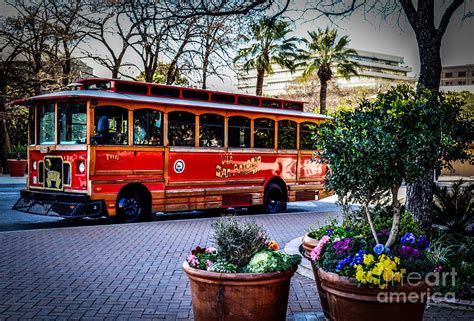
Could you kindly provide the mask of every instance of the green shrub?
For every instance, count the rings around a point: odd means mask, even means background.
[[[451,191],[446,187],[440,187],[434,183],[433,189],[434,193],[432,217],[433,217],[433,223],[441,226],[447,228],[448,231],[453,233],[468,234],[467,227],[470,225],[474,224],[474,184],[470,184],[463,186],[465,182],[460,180],[451,186]]]
[[[249,262],[253,255],[263,249],[268,239],[266,231],[254,221],[246,222],[238,222],[235,217],[230,216],[226,216],[220,218],[212,224],[214,230],[213,239],[219,254],[226,258],[227,261],[238,266],[245,266]]]

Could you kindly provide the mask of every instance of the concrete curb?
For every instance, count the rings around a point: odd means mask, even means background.
[[[303,257],[302,258],[302,260],[296,272],[297,273],[301,275],[310,279],[314,280],[314,277],[311,265],[311,262],[307,259]],[[286,244],[284,248],[284,252],[294,255],[295,254],[302,256],[300,252],[299,248],[302,243],[302,238],[303,236],[291,240],[289,243]]]

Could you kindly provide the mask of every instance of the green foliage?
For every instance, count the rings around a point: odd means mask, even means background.
[[[238,269],[238,267],[234,264],[228,262],[224,259],[220,258],[217,261],[212,264],[208,270],[212,272],[225,273],[236,273]]]
[[[354,111],[342,111],[336,114],[332,120],[321,125],[316,136],[322,159],[328,162],[331,169],[328,173],[326,182],[329,189],[336,190],[338,194],[353,201],[363,202],[377,199],[388,189],[395,185],[400,185],[402,181],[412,182],[429,169],[439,166],[450,160],[461,159],[473,159],[465,151],[468,144],[474,139],[473,122],[468,120],[461,112],[462,103],[459,99],[446,97],[442,94],[423,91],[416,93],[409,86],[399,86],[379,95],[374,102],[364,102]]]
[[[170,65],[170,64],[159,62],[154,74],[153,75],[153,83],[164,84],[168,83],[167,82],[167,75]],[[176,78],[173,84],[173,85],[177,85],[188,86],[189,84],[189,80],[182,75],[179,71],[177,71]],[[144,81],[145,79],[145,75],[143,71],[136,79],[139,81]]]
[[[238,222],[236,218],[232,216],[225,216],[220,218],[212,224],[214,232],[213,237],[218,253],[225,258],[230,263],[234,264],[239,267],[243,267],[249,262],[253,255],[263,249],[268,239],[266,231],[254,221],[246,222]]]
[[[301,261],[301,255],[289,255],[282,252],[266,250],[262,250],[254,255],[248,264],[244,268],[244,272],[255,273],[261,273],[270,272],[285,271],[296,267]]]
[[[265,18],[251,26],[250,36],[243,34],[240,35],[241,41],[247,46],[239,49],[238,53],[234,60],[234,63],[243,62],[243,69],[247,72],[254,68],[258,70],[263,70],[267,73],[273,73],[272,64],[276,64],[293,70],[297,49],[296,45],[300,40],[295,37],[287,38],[287,34],[292,31],[288,22],[279,20],[275,20],[268,18]]]
[[[464,236],[443,231],[436,235],[432,241],[430,247],[431,250],[428,257],[433,263],[437,264],[440,270],[446,272],[451,272],[453,268],[456,273],[453,283],[450,276],[445,283],[440,285],[435,290],[443,293],[454,292],[457,298],[463,298],[472,300],[474,296],[472,289],[474,285],[474,253],[472,250],[474,247],[474,237]]]
[[[463,187],[464,181],[460,180],[453,184],[449,190],[448,187],[440,187],[434,183],[433,189],[434,195],[432,214],[433,223],[440,225],[448,229],[449,232],[456,233],[467,234],[467,226],[474,224],[474,184],[470,183]]]
[[[7,115],[6,119],[7,123],[7,128],[10,141],[11,149],[11,155],[15,159],[19,151],[22,158],[26,160],[26,147],[28,143],[28,126],[29,122],[28,117],[28,108],[20,106],[7,106]]]
[[[307,79],[316,72],[321,80],[330,80],[332,77],[332,69],[335,69],[338,74],[347,79],[352,75],[357,75],[357,70],[358,64],[349,58],[357,54],[355,50],[348,47],[350,41],[347,35],[340,37],[336,42],[337,36],[337,29],[329,29],[328,26],[325,30],[318,28],[318,31],[309,31],[310,41],[306,40],[308,50],[303,53],[301,57],[305,62],[303,63],[306,67],[303,73],[303,78]]]

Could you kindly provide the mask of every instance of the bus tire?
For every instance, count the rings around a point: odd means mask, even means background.
[[[278,213],[286,210],[286,205],[285,195],[281,187],[278,184],[272,183],[266,187],[264,198],[264,207],[266,213]]]
[[[133,194],[123,195],[118,198],[117,203],[117,215],[116,215],[118,222],[123,223],[130,223],[137,222],[141,220],[145,217],[147,217],[147,208],[144,201],[137,195]]]

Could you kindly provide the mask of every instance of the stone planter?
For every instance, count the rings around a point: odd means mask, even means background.
[[[19,159],[21,160],[13,159],[8,159],[8,162],[10,170],[10,176],[17,177],[23,177],[25,174],[27,164],[27,160],[25,160]]]
[[[294,269],[283,272],[261,273],[217,273],[191,268],[188,263],[184,261],[183,268],[190,281],[194,317],[195,321],[211,321],[215,320],[238,321],[242,320],[271,321],[286,320],[290,281],[296,270]]]
[[[382,290],[365,286],[358,287],[354,280],[334,273],[324,271],[319,268],[318,273],[322,287],[327,293],[330,309],[331,316],[334,321],[363,321],[370,320],[397,321],[421,321],[422,319],[428,297],[428,287],[425,282],[421,282],[417,285],[413,286],[406,284],[387,290]],[[419,299],[414,299],[416,295]]]
[[[318,274],[318,269],[316,268],[311,260],[310,254],[312,250],[316,247],[319,242],[320,241],[311,237],[308,234],[308,233],[303,236],[302,240],[302,244],[304,251],[303,256],[311,261],[311,265],[313,272],[317,289],[319,296],[320,301],[323,312],[326,318],[330,320],[332,319],[330,313],[329,304],[326,291],[322,288],[320,280]]]

